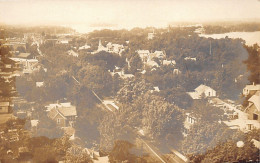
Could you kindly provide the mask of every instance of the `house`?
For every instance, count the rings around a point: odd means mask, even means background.
[[[156,62],[152,60],[148,61],[144,64],[147,66],[152,67],[159,67],[159,64]]]
[[[153,87],[153,89],[149,91],[152,93],[155,92],[160,92],[160,91],[159,87]]]
[[[78,51],[79,50],[85,50],[90,48],[90,46],[86,44],[86,45],[79,47]]]
[[[173,72],[173,74],[177,74],[175,75],[181,74],[181,71],[178,69],[174,69]]]
[[[147,62],[148,58],[150,54],[149,50],[138,50],[137,52],[139,56],[143,62]]]
[[[260,127],[260,120],[259,116],[260,112],[260,90],[256,90],[254,84],[252,85],[247,85],[243,90],[243,94],[245,95],[249,95],[249,94],[253,95],[248,99],[249,104],[248,105],[245,109],[244,111],[238,110],[240,109],[233,108],[237,113],[238,111],[238,115],[237,119],[232,120],[228,121],[223,121],[229,128],[234,129],[239,129],[243,132],[245,133],[248,132],[253,129],[259,129]],[[253,92],[255,92],[254,94],[250,94]]]
[[[101,40],[99,40],[99,44],[98,47],[97,52],[105,51],[109,51],[107,49],[107,47],[103,46]]]
[[[15,51],[18,47],[22,47],[26,49],[26,43],[22,42],[19,40],[7,40],[7,43],[4,43],[3,46],[7,46],[13,48]]]
[[[69,40],[63,39],[59,40],[58,39],[57,44],[68,44],[69,42]]]
[[[260,90],[260,84],[254,84],[254,83],[251,85],[246,85],[246,86],[243,90],[243,94],[244,96],[253,95],[256,91]]]
[[[166,55],[164,51],[156,51],[154,52],[155,56],[156,57],[160,59],[162,59],[166,57]]]
[[[36,87],[43,87],[44,86],[44,82],[36,82]]]
[[[112,72],[109,73],[113,76],[116,74],[120,75],[118,76],[121,77],[123,79],[132,78],[135,76],[132,74],[125,74],[123,70],[119,69],[120,70],[115,70]]]
[[[78,57],[80,55],[72,50],[70,50],[66,53],[69,55],[74,57]]]
[[[17,58],[29,59],[31,55],[31,53],[21,53],[17,55]]]
[[[183,135],[186,136],[188,135],[190,129],[198,120],[193,114],[189,113],[185,113],[186,119],[185,117],[184,126],[184,130]]]
[[[74,125],[76,120],[77,114],[76,107],[71,105],[70,103],[61,103],[59,104],[58,104],[54,107],[48,112],[48,116],[53,120],[54,120],[59,127],[74,127]]]
[[[154,38],[155,36],[154,29],[152,33],[148,33],[148,40],[150,40]]]
[[[196,61],[196,60],[195,56],[194,58],[190,57],[185,57],[184,60],[187,60]]]
[[[16,63],[20,65],[20,68],[22,68],[22,72],[25,74],[29,74],[35,71],[40,69],[40,65],[38,63],[40,62],[36,59],[32,59],[18,58],[9,58],[11,59],[16,62]]]
[[[9,102],[0,102],[0,114],[7,114],[9,112],[10,104]]]
[[[37,127],[39,123],[39,120],[31,120],[31,125],[32,129],[33,127]]]
[[[190,98],[197,99],[201,99],[202,95],[204,95],[206,97],[215,97],[216,95],[216,91],[213,89],[205,85],[202,84],[196,88],[195,91],[196,92],[186,92],[192,97]]]
[[[124,46],[119,44],[113,44],[110,42],[109,42],[106,47],[107,47],[107,52],[114,53],[121,55],[121,54],[124,50]]]
[[[248,115],[248,119],[251,120],[255,120],[259,122],[260,122],[260,90],[256,92],[252,97],[248,99],[249,103],[245,110],[245,111]]]
[[[176,61],[174,60],[163,60],[162,64],[165,65],[176,65]]]

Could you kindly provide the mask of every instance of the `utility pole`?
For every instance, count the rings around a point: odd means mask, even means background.
[[[211,40],[210,43],[210,56],[212,54],[211,45]]]

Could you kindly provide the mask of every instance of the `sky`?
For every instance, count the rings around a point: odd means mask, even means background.
[[[142,27],[153,26],[157,27],[166,26],[171,22],[190,21],[205,21],[228,20],[260,19],[260,0],[84,0],[51,0],[0,0],[0,23],[10,24],[33,25],[64,25],[77,27],[88,26],[93,28],[102,26],[123,28]]]

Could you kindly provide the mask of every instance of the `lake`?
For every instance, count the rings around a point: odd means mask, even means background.
[[[256,43],[259,45],[260,45],[260,31],[255,31],[257,32],[233,32],[221,34],[200,34],[201,37],[205,37],[207,38],[212,37],[210,38],[218,39],[225,38],[227,36],[230,38],[240,38],[244,40],[245,40],[247,45],[252,45]]]

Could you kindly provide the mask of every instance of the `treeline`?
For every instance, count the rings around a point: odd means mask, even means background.
[[[4,25],[0,25],[1,32],[0,35],[0,39],[7,38],[11,38],[16,37],[23,38],[24,34],[27,33],[34,33],[46,35],[62,34],[67,33],[71,33],[76,31],[68,27],[54,26],[40,26],[30,27],[18,26]]]
[[[256,23],[240,23],[233,25],[229,24],[220,26],[221,25],[206,25],[204,26],[205,32],[205,34],[218,34],[232,32],[252,32],[259,31],[260,29],[260,23],[254,22]]]

